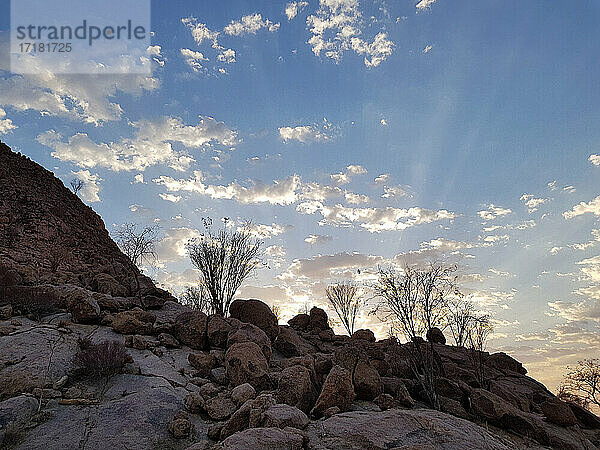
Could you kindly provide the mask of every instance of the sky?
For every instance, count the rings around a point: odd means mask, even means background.
[[[185,242],[203,233],[202,217],[227,218],[234,228],[250,220],[256,236],[264,240],[266,264],[245,283],[238,296],[259,298],[282,309],[284,323],[307,304],[327,308],[324,292],[327,283],[350,280],[367,286],[375,281],[376,267],[442,261],[460,265],[460,285],[481,311],[492,314],[496,329],[488,345],[490,351],[505,351],[524,363],[531,375],[555,389],[570,364],[600,354],[600,133],[599,38],[600,6],[597,2],[493,1],[450,2],[445,0],[319,0],[288,2],[256,1],[152,1],[152,41],[146,52],[153,73],[132,75],[12,74],[6,60],[0,62],[0,139],[55,173],[67,186],[74,177],[85,182],[80,197],[100,214],[111,233],[123,222],[160,226],[159,261],[146,271],[164,287],[178,293],[199,278],[185,253]],[[388,328],[364,310],[357,323],[385,338]],[[7,48],[9,21],[5,1],[0,16],[0,47]]]

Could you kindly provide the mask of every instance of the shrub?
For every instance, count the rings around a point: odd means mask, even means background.
[[[80,376],[94,378],[108,377],[119,372],[126,363],[131,361],[131,357],[126,350],[123,344],[117,341],[111,341],[105,340],[99,343],[92,343],[89,338],[79,338],[78,343],[79,349],[73,360],[75,374]]]

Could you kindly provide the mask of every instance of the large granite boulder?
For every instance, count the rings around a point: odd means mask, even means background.
[[[271,340],[274,340],[279,332],[278,321],[268,305],[262,301],[254,299],[244,300],[239,299],[232,302],[229,309],[230,316],[243,322],[255,325],[264,331]]]

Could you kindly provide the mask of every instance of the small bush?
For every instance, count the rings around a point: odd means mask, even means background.
[[[87,338],[80,338],[78,341],[79,350],[76,354],[73,361],[75,374],[84,377],[97,378],[106,377],[120,372],[122,368],[126,363],[131,361],[131,357],[126,350],[123,344],[117,341],[110,341],[106,340],[99,343],[93,343]]]

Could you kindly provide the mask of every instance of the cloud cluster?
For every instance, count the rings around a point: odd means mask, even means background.
[[[256,34],[256,32],[262,29],[266,29],[271,32],[277,31],[280,27],[280,23],[275,23],[268,19],[263,19],[260,13],[257,13],[244,16],[239,20],[235,21],[233,20],[223,30],[227,35],[240,36],[244,34]]]
[[[37,141],[53,149],[52,156],[63,161],[72,162],[81,167],[87,168],[96,167],[104,167],[114,171],[143,171],[150,166],[163,163],[176,170],[186,170],[194,159],[184,152],[173,149],[172,142],[180,143],[184,148],[205,148],[215,145],[231,146],[237,143],[237,133],[224,124],[211,117],[199,116],[199,125],[185,125],[180,118],[164,117],[153,121],[143,120],[132,124],[136,135],[132,138],[124,138],[120,141],[107,144],[93,142],[86,133],[78,133],[63,141],[60,134],[52,130],[38,136]]]
[[[14,125],[11,119],[6,118],[6,113],[4,109],[0,108],[0,134],[4,134],[8,133],[12,130],[16,129],[17,127],[18,126]]]
[[[510,214],[512,212],[511,209],[507,208],[498,207],[493,204],[489,204],[486,210],[478,211],[477,213],[480,218],[486,221],[490,221],[495,219],[498,217]]]
[[[301,12],[307,5],[308,7],[308,2],[304,1],[294,1],[286,3],[285,13],[287,17],[288,21],[289,21],[295,18],[299,12]]]
[[[520,198],[528,208],[528,212],[531,213],[536,212],[540,205],[547,203],[549,199],[543,198],[537,198],[532,194],[524,194]]]
[[[600,216],[600,196],[598,196],[589,202],[581,202],[573,207],[571,210],[567,211],[562,214],[565,219],[569,219],[585,214],[590,213],[596,216]]]
[[[377,33],[371,42],[362,39],[362,14],[359,10],[358,0],[320,0],[319,9],[307,18],[307,27],[312,35],[308,41],[314,54],[318,56],[322,54],[338,63],[341,59],[344,53],[350,50],[360,55],[365,55],[364,64],[368,67],[376,67],[393,53],[394,44],[384,32]]]
[[[323,142],[328,140],[329,136],[318,128],[314,126],[298,126],[294,127],[286,126],[278,129],[280,137],[285,143],[294,140],[296,140],[302,143],[308,143]]]

